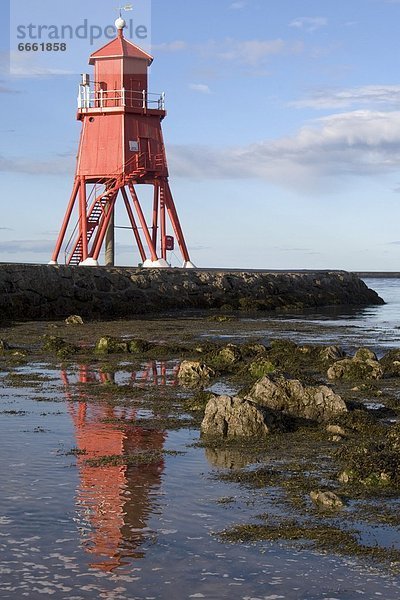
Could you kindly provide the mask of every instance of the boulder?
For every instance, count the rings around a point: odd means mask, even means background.
[[[354,361],[358,361],[365,362],[370,360],[373,361],[378,361],[377,357],[375,353],[369,349],[364,347],[357,350],[353,358]]]
[[[65,358],[71,355],[79,353],[79,348],[67,342],[61,337],[48,335],[44,335],[43,338],[44,342],[42,347],[43,351],[51,353],[55,353],[59,358]]]
[[[217,436],[225,438],[232,437],[242,437],[246,438],[259,437],[264,437],[269,434],[272,430],[280,427],[279,419],[269,411],[249,401],[237,397],[233,398],[229,396],[220,396],[209,401],[206,407],[205,414],[201,427],[202,435]]]
[[[275,371],[275,367],[267,358],[260,357],[250,363],[248,367],[248,372],[255,378],[259,379],[266,375],[271,373]]]
[[[71,315],[65,319],[65,324],[68,325],[83,325],[84,323],[83,318],[78,315]]]
[[[116,338],[109,336],[104,336],[99,339],[96,344],[95,349],[95,353],[100,354],[110,354],[127,353],[129,350],[129,346],[128,342],[125,342]]]
[[[231,367],[240,362],[242,358],[242,354],[240,349],[237,345],[229,344],[228,345],[209,352],[206,357],[207,362],[216,370],[219,371],[230,370]]]
[[[137,354],[146,352],[151,348],[151,344],[148,342],[144,340],[140,339],[133,339],[135,340],[130,340],[128,343],[128,348],[129,352],[133,354]]]
[[[327,362],[332,361],[336,361],[341,359],[345,357],[345,353],[339,346],[333,345],[325,348],[321,349],[320,353],[320,357],[322,360]]]
[[[246,399],[269,409],[297,418],[302,418],[322,422],[328,421],[333,417],[339,414],[347,412],[347,408],[345,403],[340,396],[334,393],[333,390],[326,386],[305,386],[298,380],[291,380],[283,377],[273,378],[266,375],[256,383],[246,397]]]
[[[343,508],[344,504],[340,497],[334,493],[330,491],[325,492],[318,490],[310,492],[310,498],[315,504],[324,508],[334,509]]]
[[[186,360],[181,363],[178,373],[178,378],[183,381],[196,381],[204,379],[209,379],[215,376],[214,370],[209,367],[204,363],[199,361],[190,361]]]
[[[383,369],[379,362],[375,359],[369,358],[370,354],[358,351],[355,356],[351,359],[345,359],[335,362],[328,370],[327,375],[330,380],[341,379],[350,380],[375,379],[373,380],[381,379],[383,375]]]

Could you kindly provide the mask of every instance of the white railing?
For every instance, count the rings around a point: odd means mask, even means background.
[[[87,85],[79,85],[78,106],[79,109],[100,108],[98,109],[117,107],[125,107],[132,108],[165,110],[165,93],[159,94],[151,93],[144,91],[136,91],[123,88],[119,90],[93,90]]]

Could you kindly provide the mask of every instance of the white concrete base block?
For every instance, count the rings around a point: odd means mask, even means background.
[[[98,261],[92,258],[87,258],[86,260],[79,263],[79,266],[98,267],[99,265]]]
[[[58,266],[58,262],[56,261],[49,261],[47,264],[50,266]]]
[[[170,268],[170,265],[163,259],[159,259],[156,261],[152,261],[151,259],[147,259],[143,264],[142,266],[145,268]]]
[[[193,269],[198,268],[190,261],[186,261],[185,263],[184,261],[183,268],[186,269]]]

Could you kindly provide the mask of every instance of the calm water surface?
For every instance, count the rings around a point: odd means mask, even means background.
[[[239,456],[225,452],[212,452],[190,446],[198,437],[198,431],[161,432],[137,426],[121,431],[111,421],[116,418],[145,418],[151,416],[148,412],[89,404],[82,385],[78,396],[74,384],[80,381],[101,381],[101,376],[90,368],[63,371],[36,364],[28,370],[46,378],[45,382],[27,387],[13,387],[5,372],[0,372],[0,444],[1,451],[0,536],[0,599],[34,598],[132,600],[208,598],[254,600],[301,599],[305,600],[373,598],[400,599],[400,580],[357,561],[263,542],[249,545],[230,545],[219,542],[213,533],[233,524],[249,521],[252,516],[271,510],[269,492],[247,491],[232,484],[218,482],[209,476],[229,465],[242,466]],[[339,342],[346,346],[367,344],[381,351],[400,344],[400,280],[376,280],[367,282],[387,300],[387,305],[344,314],[286,315],[282,320],[282,335],[307,341],[317,341],[321,333],[315,326],[323,327],[323,342]],[[176,385],[176,362],[151,362],[136,373],[118,373],[115,380],[119,384],[171,386]],[[149,450],[160,450],[160,460],[139,468],[113,467],[106,468],[88,467],[85,460],[102,455]],[[67,455],[71,448],[86,450],[86,455]],[[182,451],[177,455],[162,454],[163,450]],[[260,322],[259,330],[265,337],[269,335]],[[233,503],[220,502],[225,497],[235,498]]]

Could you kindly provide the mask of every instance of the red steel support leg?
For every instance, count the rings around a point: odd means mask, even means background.
[[[92,258],[97,262],[103,243],[112,215],[119,189],[114,194],[109,201],[109,207],[104,219],[101,223],[97,237],[95,245],[92,251]]]
[[[141,258],[142,262],[145,262],[147,258],[140,236],[132,210],[130,205],[128,196],[124,186],[121,190],[124,201],[128,215],[132,228]]]
[[[88,251],[87,228],[87,208],[86,189],[86,185],[85,178],[81,177],[79,192],[80,210],[80,234],[82,241],[82,261],[85,261],[88,257]]]
[[[159,197],[159,186],[157,181],[155,181],[154,185],[154,189],[153,212],[152,235],[153,246],[157,249],[157,243],[158,223],[158,219]]]
[[[145,218],[138,199],[133,185],[134,184],[130,183],[128,185],[132,198],[135,207],[140,221],[141,226],[145,235],[147,244],[150,251],[151,259],[154,262],[158,260],[156,249],[154,246],[149,230],[147,226]]]
[[[165,197],[166,205],[171,222],[183,257],[185,262],[190,262],[190,259],[183,233],[175,206],[172,196],[168,181],[165,181]]]
[[[165,184],[161,186],[160,199],[160,210],[161,232],[161,243],[162,257],[165,261],[167,257],[166,240],[166,193]]]
[[[60,232],[56,244],[55,249],[52,256],[52,262],[56,263],[58,260],[58,258],[61,248],[71,216],[75,203],[76,199],[80,186],[80,181],[79,177],[76,177],[70,199]]]

